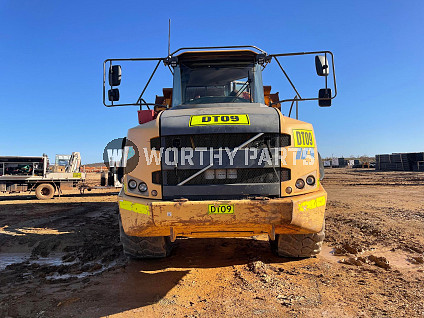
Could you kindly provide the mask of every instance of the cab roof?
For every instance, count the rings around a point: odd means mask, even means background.
[[[247,62],[255,62],[258,53],[251,50],[215,50],[213,51],[192,51],[184,52],[178,55],[177,56],[179,62],[193,62],[200,61],[204,62],[208,61],[212,61],[216,62],[221,61]]]

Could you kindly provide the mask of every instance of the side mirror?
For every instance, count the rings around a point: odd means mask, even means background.
[[[121,66],[119,65],[112,65],[109,69],[109,85],[112,86],[119,86],[121,82]]]
[[[325,56],[321,56],[317,55],[315,58],[316,71],[318,76],[328,76],[329,74],[329,68],[328,61]]]
[[[329,88],[325,88],[327,89],[320,89],[319,92],[319,100],[318,100],[320,108],[321,107],[330,107],[332,102],[331,97],[331,89]]]
[[[119,89],[115,88],[117,89],[112,89],[108,90],[108,97],[109,101],[113,102],[114,101],[119,101],[120,96],[119,93]]]

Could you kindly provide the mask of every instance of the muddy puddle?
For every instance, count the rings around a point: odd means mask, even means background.
[[[66,254],[64,253],[52,254],[47,257],[32,258],[30,253],[0,253],[0,270],[4,270],[8,266],[13,264],[17,264],[27,262],[30,264],[46,265],[53,266],[58,266],[64,264],[62,257]],[[67,263],[68,266],[72,263]]]
[[[118,265],[118,261],[113,261],[106,264],[102,264],[94,261],[85,263],[82,267],[78,258],[72,260],[66,259],[66,253],[57,253],[51,254],[47,257],[40,257],[36,258],[32,257],[30,253],[0,253],[0,271],[6,270],[17,267],[34,270],[38,270],[42,268],[48,269],[44,278],[47,280],[56,280],[79,279],[99,274],[112,268]]]
[[[0,271],[3,270],[8,266],[13,264],[25,262],[30,256],[30,254],[16,253],[1,253],[0,258]]]
[[[378,247],[366,249],[354,254],[346,253],[342,254],[338,254],[338,249],[327,245],[323,245],[322,250],[319,257],[324,259],[332,263],[341,263],[350,265],[361,266],[368,264],[375,265],[383,268],[404,271],[424,271],[423,259],[423,255],[412,254],[402,250],[394,250],[387,247]]]

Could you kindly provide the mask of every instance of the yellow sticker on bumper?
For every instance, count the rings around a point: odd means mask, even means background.
[[[73,178],[81,178],[81,173],[73,173]]]
[[[132,211],[137,213],[149,215],[149,210],[150,210],[148,205],[139,204],[124,200],[120,200],[119,203],[119,208],[127,210]]]
[[[325,196],[321,196],[321,197],[300,203],[299,203],[298,207],[299,211],[304,212],[304,211],[314,209],[318,207],[324,206],[326,202],[325,201]]]
[[[314,142],[314,138],[312,130],[293,129],[294,146],[297,147],[315,147]]]
[[[234,214],[234,205],[220,204],[222,205],[213,205],[213,204],[208,206],[208,214]]]
[[[189,127],[195,126],[218,125],[250,125],[250,121],[247,114],[221,114],[217,115],[194,115],[190,117]]]

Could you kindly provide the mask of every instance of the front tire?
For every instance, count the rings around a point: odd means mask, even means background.
[[[119,219],[120,233],[120,237],[123,247],[125,255],[135,259],[162,258],[169,256],[171,252],[172,248],[172,243],[169,237],[165,236],[151,237],[143,237],[129,236],[125,233],[120,220]]]
[[[276,239],[274,241],[270,241],[271,247],[275,253],[279,256],[284,257],[303,258],[307,258],[315,256],[319,254],[321,250],[323,241],[325,237],[325,224],[321,231],[317,233],[307,234],[282,234],[276,235]]]

